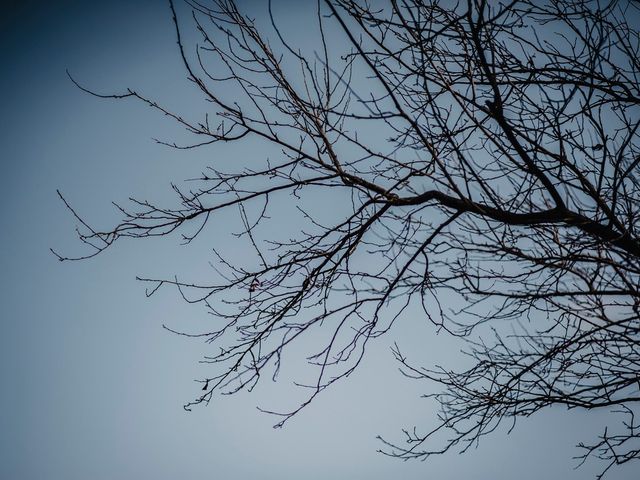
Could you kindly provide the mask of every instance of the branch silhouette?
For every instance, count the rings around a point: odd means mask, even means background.
[[[213,331],[196,334],[220,349],[204,359],[213,366],[196,398],[184,408],[210,402],[215,392],[232,393],[251,388],[261,379],[277,377],[282,354],[307,331],[320,331],[326,340],[307,356],[317,375],[302,387],[310,392],[303,403],[279,415],[279,427],[335,382],[349,376],[360,364],[370,340],[388,332],[399,317],[418,314],[462,341],[473,364],[463,371],[421,366],[395,346],[393,352],[405,375],[428,382],[440,407],[439,425],[431,431],[405,431],[406,442],[384,440],[383,453],[404,459],[427,457],[454,449],[465,451],[505,421],[513,422],[553,405],[590,410],[606,409],[630,419],[609,427],[595,443],[581,443],[581,461],[593,457],[603,462],[603,470],[640,458],[634,410],[640,399],[640,186],[636,179],[640,162],[640,13],[634,1],[599,2],[583,0],[489,2],[477,0],[456,3],[416,0],[370,3],[353,0],[326,0],[318,4],[315,42],[311,55],[278,24],[270,6],[265,22],[250,18],[231,0],[206,3],[190,0],[191,19],[170,2],[177,41],[186,75],[211,108],[204,119],[190,119],[189,112],[176,113],[136,91],[106,95],[84,90],[102,98],[139,101],[168,116],[194,136],[193,144],[172,147],[187,149],[258,140],[280,152],[278,158],[218,159],[189,188],[173,185],[177,204],[163,207],[135,199],[117,206],[123,221],[102,231],[89,225],[63,200],[79,221],[79,238],[91,248],[78,259],[98,254],[126,237],[141,238],[181,233],[186,244],[205,232],[218,211],[236,209],[244,227],[239,236],[254,254],[243,266],[217,252],[216,278],[207,286],[170,279],[141,279],[150,284],[149,295],[164,285],[175,286],[186,301],[202,303],[220,323]],[[276,220],[295,224],[295,238],[283,238],[271,224]],[[326,194],[345,199],[342,208],[326,211],[321,203]],[[283,204],[296,205],[297,216],[283,218]],[[183,33],[190,27],[199,37],[194,49]]]

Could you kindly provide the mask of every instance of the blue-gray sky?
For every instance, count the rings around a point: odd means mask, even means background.
[[[177,238],[125,243],[86,262],[59,263],[47,249],[75,250],[74,222],[55,194],[58,188],[86,215],[104,225],[115,218],[109,201],[125,199],[131,194],[161,198],[171,182],[197,175],[216,150],[187,155],[153,143],[152,137],[174,138],[180,132],[165,119],[136,103],[100,101],[79,91],[66,77],[65,68],[95,90],[110,91],[134,87],[177,107],[197,102],[182,73],[167,5],[164,1],[48,2],[7,2],[0,22],[1,54],[1,202],[2,332],[0,342],[2,393],[0,400],[0,479],[171,479],[175,478],[350,479],[560,478],[573,479],[593,477],[597,464],[574,470],[574,445],[602,430],[607,413],[588,414],[555,409],[522,421],[508,437],[503,429],[463,456],[451,454],[424,462],[403,462],[378,455],[377,433],[399,440],[401,427],[435,422],[434,405],[418,397],[426,388],[400,376],[388,348],[396,339],[414,349],[435,353],[430,358],[454,362],[460,345],[435,335],[426,325],[404,324],[374,345],[358,373],[326,392],[282,430],[271,429],[274,419],[258,412],[255,407],[290,407],[293,390],[287,383],[265,384],[251,393],[217,398],[208,406],[186,413],[181,406],[196,394],[203,367],[196,363],[207,350],[204,344],[170,334],[161,328],[163,323],[196,331],[206,314],[201,308],[185,305],[170,291],[146,300],[143,286],[134,280],[136,275],[205,274],[211,242],[230,242],[229,237],[202,238],[186,249]],[[315,2],[280,2],[276,10],[283,22],[299,22],[305,8],[314,8]],[[610,479],[636,479],[632,467],[611,472]],[[244,3],[246,8],[262,12],[257,1]],[[260,155],[249,146],[242,154]]]

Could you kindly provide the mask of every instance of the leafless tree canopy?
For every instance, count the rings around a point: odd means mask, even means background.
[[[317,368],[306,401],[280,417],[280,426],[334,382],[349,375],[358,366],[371,339],[387,332],[399,317],[420,316],[461,339],[474,363],[465,371],[418,365],[398,348],[393,350],[406,375],[436,383],[430,387],[440,405],[439,427],[431,431],[412,430],[392,444],[384,440],[384,453],[402,458],[423,458],[453,449],[464,450],[498,426],[552,405],[619,412],[602,436],[580,445],[580,458],[600,458],[604,469],[640,458],[640,425],[634,416],[640,396],[640,114],[640,14],[638,2],[571,0],[510,2],[399,0],[382,1],[328,0],[309,4],[317,18],[311,54],[289,38],[274,16],[254,20],[231,0],[202,3],[190,0],[191,17],[173,12],[179,48],[187,75],[211,107],[205,118],[190,118],[189,112],[173,112],[135,90],[105,97],[137,99],[166,114],[193,134],[194,142],[174,148],[216,148],[216,143],[254,140],[278,147],[279,156],[216,159],[196,182],[174,187],[178,199],[172,207],[137,200],[121,207],[122,223],[101,231],[78,217],[81,239],[95,256],[123,237],[143,238],[180,232],[187,243],[200,234],[213,236],[217,210],[236,209],[245,227],[240,234],[255,254],[242,265],[220,255],[211,284],[201,285],[177,280],[151,279],[149,293],[171,283],[191,302],[200,302],[215,315],[216,327],[200,335],[212,344],[211,377],[203,379],[201,394],[185,408],[211,400],[217,391],[236,392],[277,374],[282,352],[311,330],[322,340],[308,358]],[[318,200],[330,194],[346,199],[342,208],[323,209]],[[294,236],[285,238],[269,226],[294,222]],[[198,46],[185,39],[189,26],[199,34]]]

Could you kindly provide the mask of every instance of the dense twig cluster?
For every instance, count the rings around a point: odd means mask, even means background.
[[[640,180],[640,45],[638,5],[630,1],[578,1],[445,2],[418,0],[379,2],[328,0],[317,5],[318,40],[312,57],[290,42],[272,16],[269,37],[230,0],[205,5],[192,0],[193,21],[201,40],[192,56],[172,5],[179,47],[188,76],[209,103],[216,120],[191,121],[132,90],[109,98],[136,98],[172,117],[198,139],[186,149],[256,137],[280,150],[279,159],[221,160],[200,177],[198,188],[187,191],[174,186],[180,206],[165,209],[144,201],[120,208],[124,220],[111,230],[97,231],[81,220],[80,238],[98,253],[120,238],[165,235],[194,223],[184,239],[191,242],[217,210],[238,208],[245,237],[255,253],[251,266],[241,266],[219,257],[218,283],[199,285],[170,280],[150,280],[154,290],[167,283],[177,286],[188,301],[205,303],[221,324],[203,336],[221,349],[206,360],[219,367],[192,405],[209,401],[216,390],[231,392],[252,387],[266,370],[277,375],[283,350],[307,331],[319,330],[327,339],[308,359],[319,368],[305,403],[281,416],[280,426],[334,381],[347,376],[359,365],[369,340],[387,331],[398,317],[420,310],[434,325],[466,338],[473,365],[465,371],[417,367],[396,348],[395,354],[407,375],[440,383],[440,427],[424,433],[407,432],[407,445],[387,444],[389,455],[422,458],[458,446],[464,450],[504,420],[527,416],[547,406],[622,409],[632,417],[616,435],[606,433],[585,451],[612,465],[639,458],[638,427],[632,412],[640,398]],[[281,239],[261,226],[279,215],[283,197],[293,199],[299,214],[295,238]],[[327,191],[345,198],[344,208],[320,213],[313,199]],[[464,307],[454,312],[439,301],[445,297]],[[443,433],[443,443],[427,447]]]

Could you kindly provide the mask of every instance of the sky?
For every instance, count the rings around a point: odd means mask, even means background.
[[[233,247],[230,236],[202,237],[186,248],[175,237],[123,243],[95,258],[81,262],[58,262],[48,249],[73,253],[79,246],[74,234],[75,222],[56,195],[57,188],[85,215],[106,226],[116,218],[110,201],[126,200],[131,193],[162,200],[171,182],[196,176],[219,150],[187,154],[157,144],[152,138],[173,138],[181,134],[172,123],[137,103],[99,100],[78,90],[67,77],[66,70],[96,91],[120,91],[132,86],[172,106],[202,108],[181,69],[169,8],[165,1],[130,1],[6,2],[0,21],[2,74],[0,78],[1,195],[0,264],[2,268],[0,358],[2,394],[0,398],[0,479],[171,479],[176,478],[347,479],[564,478],[592,478],[598,465],[588,464],[576,471],[575,444],[601,431],[607,414],[552,409],[522,420],[508,436],[504,427],[464,455],[453,453],[425,461],[404,462],[379,455],[376,434],[400,440],[402,427],[435,423],[435,406],[419,396],[428,388],[400,376],[388,348],[396,341],[430,353],[431,358],[455,361],[461,345],[436,335],[424,324],[403,323],[373,345],[359,370],[346,381],[334,385],[282,429],[272,429],[275,419],[255,409],[289,406],[295,393],[289,382],[265,383],[252,392],[216,398],[210,404],[186,413],[181,406],[197,394],[204,367],[197,363],[208,350],[204,343],[170,334],[161,325],[197,329],[207,315],[199,306],[186,305],[170,290],[148,299],[136,276],[205,275],[212,241]],[[301,17],[316,3],[278,1],[275,10],[281,21],[302,28]],[[638,478],[630,467],[611,471],[610,479]],[[261,15],[260,1],[240,3],[250,13]],[[237,154],[259,155],[250,144]],[[297,366],[291,365],[287,374],[295,376]]]

